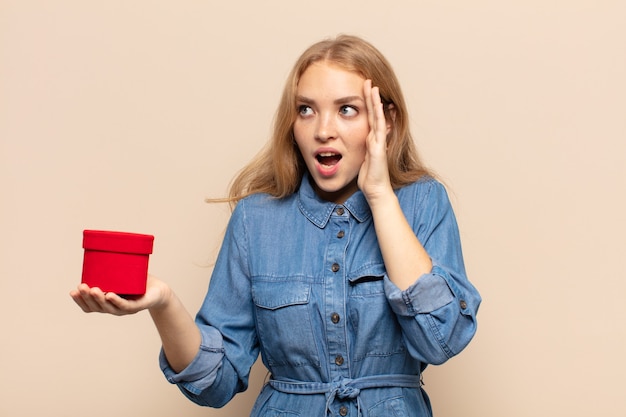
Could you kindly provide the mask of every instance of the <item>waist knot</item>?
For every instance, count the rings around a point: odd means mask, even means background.
[[[331,397],[335,396],[341,399],[354,399],[358,397],[361,391],[358,387],[350,384],[354,380],[350,379],[343,379],[342,381],[332,388],[330,394]]]
[[[398,387],[409,388],[419,388],[422,384],[421,379],[419,375],[396,375],[376,375],[368,376],[352,379],[346,378],[328,383],[318,382],[306,382],[282,378],[280,379],[270,379],[268,383],[271,387],[280,392],[295,394],[303,394],[307,395],[316,394],[325,394],[326,398],[326,412],[328,412],[332,403],[336,398],[342,400],[349,399],[356,400],[357,406],[357,415],[361,416],[361,404],[360,395],[361,391],[366,389]]]

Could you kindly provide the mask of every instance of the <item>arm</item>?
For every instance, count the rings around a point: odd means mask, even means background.
[[[370,130],[367,140],[367,154],[358,178],[359,186],[365,196],[372,211],[376,233],[387,272],[390,280],[402,290],[406,289],[422,275],[429,272],[432,268],[432,263],[428,254],[416,236],[403,213],[390,181],[388,171],[386,150],[387,146],[387,136],[391,126],[386,122],[378,88],[371,86],[371,81],[367,80],[364,84],[364,95],[367,106]]]
[[[457,354],[469,343],[476,331],[476,314],[482,298],[466,277],[459,235],[455,217],[443,186],[433,181],[426,181],[404,189],[396,196],[389,181],[386,151],[386,139],[390,126],[386,123],[378,90],[366,80],[364,89],[371,131],[367,139],[367,153],[359,175],[359,186],[366,197],[372,211],[375,229],[388,277],[385,288],[388,300],[403,330],[403,336],[412,356],[425,363],[438,364]]]
[[[401,290],[405,290],[423,275],[430,272],[432,268],[432,262],[428,254],[414,233],[401,209],[398,199],[394,193],[390,192],[388,196],[380,195],[369,203],[373,215],[375,230],[389,279]]]
[[[172,369],[179,372],[186,368],[192,361],[198,352],[201,341],[201,334],[193,319],[173,292],[170,293],[168,300],[160,306],[149,309],[151,316],[160,336],[164,353]]]
[[[145,295],[137,299],[125,299],[113,293],[104,293],[98,288],[91,288],[83,284],[69,294],[83,311],[106,313],[121,316],[148,309],[164,344],[159,360],[161,368],[167,380],[177,385],[188,398],[201,405],[216,407],[224,406],[236,393],[247,389],[250,370],[258,355],[259,350],[254,324],[253,310],[246,264],[246,254],[240,241],[246,234],[239,208],[245,205],[240,202],[232,216],[215,268],[206,298],[195,320],[189,314],[168,286],[154,277],[149,277]]]
[[[434,180],[425,180],[399,190],[398,197],[415,233],[432,259],[433,267],[431,271],[423,275],[407,289],[401,290],[388,279],[385,284],[385,290],[390,306],[395,313],[402,328],[405,342],[412,355],[427,363],[438,364],[461,352],[474,336],[477,324],[476,317],[481,300],[479,293],[466,276],[458,228],[455,217],[444,187]]]

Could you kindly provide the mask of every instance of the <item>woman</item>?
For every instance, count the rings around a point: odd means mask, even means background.
[[[185,395],[198,404],[220,408],[247,386],[250,370],[259,353],[271,374],[252,411],[251,416],[431,416],[429,399],[421,387],[421,373],[428,364],[440,364],[461,351],[475,335],[480,295],[466,278],[456,220],[443,186],[420,164],[409,130],[406,106],[391,65],[371,44],[357,37],[342,36],[310,46],[297,61],[287,81],[276,117],[273,136],[268,146],[236,177],[227,200],[235,205],[211,279],[207,296],[194,321],[166,283],[150,276],[146,295],[135,301],[82,284],[70,295],[85,312],[95,311],[121,315],[148,309],[162,339],[161,367],[168,381],[177,384]]]

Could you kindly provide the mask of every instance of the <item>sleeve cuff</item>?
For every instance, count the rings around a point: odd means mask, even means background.
[[[434,265],[432,272],[423,275],[412,285],[407,289],[402,291],[385,275],[385,290],[392,309],[397,314],[401,316],[414,316],[418,314],[430,313],[448,304],[454,300],[454,295],[443,276],[443,270]]]
[[[202,341],[198,353],[189,365],[177,374],[170,366],[163,350],[160,351],[159,360],[160,367],[166,378],[170,383],[179,385],[183,387],[192,394],[198,394],[213,384],[220,368],[224,354],[222,339],[221,334],[215,329],[211,327],[201,329]]]

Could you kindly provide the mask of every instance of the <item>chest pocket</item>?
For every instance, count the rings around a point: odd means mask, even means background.
[[[297,281],[267,281],[252,279],[252,297],[255,304],[257,332],[261,343],[262,354],[268,366],[275,367],[289,366],[293,367],[310,365],[319,366],[320,362],[314,336],[314,331],[311,318],[311,284]]]
[[[349,295],[348,308],[351,324],[355,334],[354,359],[356,361],[377,357],[386,357],[405,352],[406,348],[403,340],[401,327],[387,300],[384,288],[385,269],[383,265],[374,265],[349,278]]]

